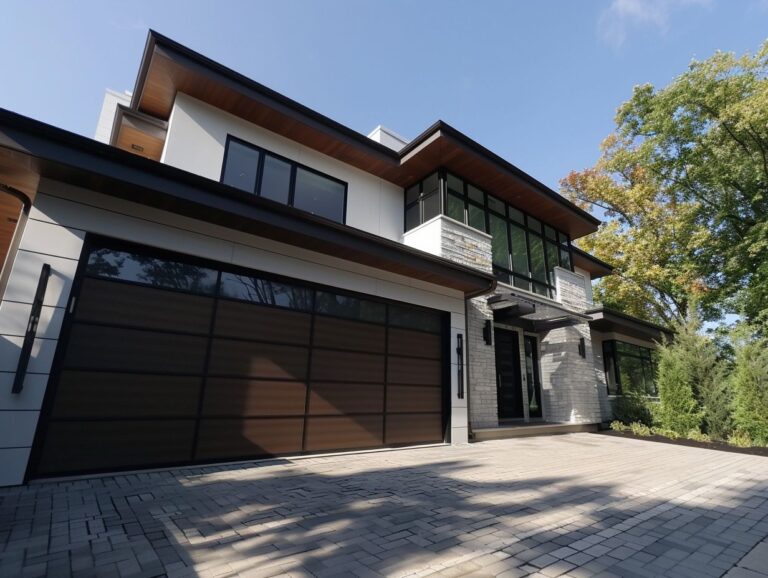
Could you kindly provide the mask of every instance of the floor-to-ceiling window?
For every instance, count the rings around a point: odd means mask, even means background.
[[[607,385],[609,395],[622,395],[629,392],[650,396],[657,396],[655,381],[655,355],[652,349],[616,340],[607,340],[602,343]]]

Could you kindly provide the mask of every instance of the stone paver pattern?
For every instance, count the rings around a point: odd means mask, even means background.
[[[544,576],[706,577],[767,575],[768,537],[768,458],[583,433],[560,436],[495,441],[458,447],[445,446],[178,469],[64,481],[35,482],[25,487],[0,489],[0,575],[4,577],[131,576],[205,577],[232,576]]]

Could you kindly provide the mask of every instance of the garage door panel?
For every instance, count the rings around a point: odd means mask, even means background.
[[[147,466],[190,461],[195,420],[185,420],[137,420],[85,422],[76,421],[54,422],[49,425],[39,471],[46,474],[136,466]]]
[[[383,420],[381,415],[373,416],[316,417],[307,418],[307,429],[305,450],[312,451],[373,447],[383,445],[382,432]]]
[[[385,353],[385,338],[386,330],[384,326],[369,323],[346,320],[323,316],[317,316],[315,320],[314,342],[328,348],[377,353]]]
[[[203,337],[119,328],[75,324],[72,330],[64,363],[66,367],[143,372],[154,372],[196,374],[202,373],[206,351],[207,338]]]
[[[264,416],[299,415],[304,413],[306,401],[306,383],[294,381],[259,380],[235,378],[207,378],[202,412],[204,416]]]
[[[88,321],[163,330],[196,333],[208,333],[210,326],[214,300],[210,297],[195,295],[143,286],[96,279],[86,278],[83,282],[75,317],[79,321]]]
[[[434,360],[389,356],[388,359],[388,383],[403,384],[425,385],[439,387],[442,383],[442,369],[440,360]]]
[[[209,373],[214,375],[290,379],[303,381],[306,377],[309,349],[301,347],[255,342],[214,338],[213,340],[209,365]]]
[[[309,414],[314,415],[327,415],[363,413],[381,413],[383,409],[384,385],[360,384],[353,384],[347,383],[341,384],[313,382],[310,392]]]
[[[391,444],[423,442],[439,442],[443,440],[442,417],[440,413],[424,413],[420,414],[389,414],[386,418],[386,443]]]
[[[313,350],[311,379],[321,381],[338,381],[384,383],[384,356],[380,355],[343,351],[327,350],[317,348]]]
[[[387,412],[433,412],[441,408],[443,392],[441,388],[433,387],[405,386],[389,385],[387,389]]]
[[[310,338],[311,316],[305,313],[226,300],[221,300],[218,304],[214,331],[216,335],[272,342],[308,345]]]
[[[61,373],[56,390],[56,397],[52,415],[56,418],[155,417],[160,416],[174,417],[178,416],[195,417],[198,406],[202,377],[178,376],[167,376],[151,374],[133,374],[106,372],[89,372],[66,370]]]
[[[303,418],[286,418],[216,419],[201,419],[196,456],[200,460],[247,457],[260,457],[278,454],[297,453],[301,451],[303,428]]]
[[[436,334],[397,328],[390,328],[388,338],[388,352],[393,355],[417,356],[438,360],[442,357],[442,338],[440,334]]]

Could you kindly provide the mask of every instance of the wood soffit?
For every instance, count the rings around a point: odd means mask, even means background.
[[[596,231],[599,221],[531,177],[443,122],[436,123],[398,153],[350,129],[163,36],[150,31],[131,106],[133,110],[164,121],[169,119],[177,91],[181,92],[397,185],[407,187],[439,167],[445,167],[481,187],[577,238]]]

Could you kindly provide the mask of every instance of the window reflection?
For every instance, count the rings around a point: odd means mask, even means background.
[[[221,295],[225,297],[263,304],[306,311],[312,310],[312,293],[311,289],[253,276],[223,273],[221,285]]]

